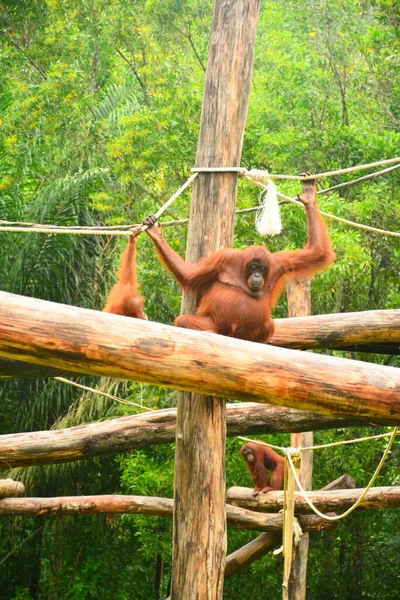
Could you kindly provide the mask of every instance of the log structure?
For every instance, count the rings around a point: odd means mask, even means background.
[[[173,551],[171,593],[171,600],[218,600],[222,598],[226,547],[225,507],[225,468],[226,422],[225,400],[209,396],[200,396],[192,385],[187,392],[181,393],[178,402],[175,466]],[[259,0],[215,0],[213,19],[196,159],[196,167],[236,167],[240,164],[252,79],[255,41],[259,9]],[[201,173],[194,182],[187,245],[187,261],[194,262],[219,250],[233,245],[238,173]],[[182,313],[195,313],[197,298],[183,296]]]
[[[248,401],[254,401],[311,411],[337,417],[356,418],[367,423],[396,424],[400,423],[400,373],[396,368],[291,350],[229,338],[211,333],[180,329],[159,324],[0,292],[0,353],[9,357],[22,359],[68,370],[139,381]]]
[[[294,318],[276,319],[275,323],[276,329],[270,343],[276,345],[296,349],[347,349],[372,352],[378,352],[400,354],[400,309],[393,310],[380,310],[312,316],[298,316]]]
[[[225,578],[231,576],[245,567],[248,566],[263,556],[282,544],[282,536],[276,533],[270,532],[266,532],[261,534],[253,540],[227,557],[225,568]],[[353,479],[349,475],[345,474],[322,488],[323,490],[344,489],[352,489],[356,487]],[[331,521],[324,521],[321,517],[321,523],[330,523],[332,526],[337,524]],[[307,533],[303,529],[303,536]],[[289,592],[291,593],[290,587]]]
[[[323,348],[394,354],[400,354],[400,309],[380,310],[351,313],[340,313],[292,319],[275,319],[276,331],[269,344],[295,349],[319,349]],[[0,379],[17,378],[31,378],[65,376],[74,374],[63,369],[11,359],[4,357],[0,357]]]
[[[0,499],[10,497],[18,497],[23,495],[25,491],[25,487],[23,483],[14,480],[9,478],[7,479],[0,479]]]
[[[175,441],[176,423],[176,408],[170,408],[88,424],[57,430],[7,434],[0,436],[0,469],[7,469],[15,467],[67,462],[126,451]],[[303,431],[310,427],[314,430],[319,430],[363,425],[360,421],[348,419],[337,419],[297,410],[252,403],[227,404],[227,436],[283,432],[294,432]]]
[[[269,512],[279,511],[283,509],[283,492],[269,492],[266,494],[260,494],[256,497],[252,496],[253,489],[241,487],[233,487],[227,490],[227,502],[234,505],[254,511]],[[346,510],[356,502],[364,489],[356,489],[336,490],[321,490],[308,492],[309,498],[320,511],[326,512],[338,512]],[[389,486],[387,487],[381,487],[371,488],[367,493],[357,510],[377,508],[396,508],[400,507],[400,486]],[[301,492],[295,492],[295,507],[296,513],[309,513],[311,510]]]
[[[8,498],[0,499],[0,516],[31,516],[44,515],[53,517],[57,516],[89,514],[143,514],[164,517],[173,517],[173,500],[168,498],[121,495],[97,495],[95,496],[83,496],[40,498]],[[234,528],[272,532],[282,532],[283,520],[283,514],[266,514],[224,504],[228,525]],[[320,531],[334,528],[335,525],[327,522],[315,515],[306,515],[298,517],[301,527],[306,531]]]

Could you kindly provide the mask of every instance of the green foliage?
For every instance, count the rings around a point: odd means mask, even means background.
[[[0,215],[3,220],[63,225],[124,225],[140,221],[147,213],[158,209],[187,178],[195,157],[212,13],[211,0],[109,0],[0,1]],[[400,138],[400,14],[395,0],[312,2],[266,0],[262,3],[256,47],[254,80],[241,164],[280,173],[319,172],[397,156]],[[102,516],[59,519],[4,519],[1,524],[0,587],[3,600],[80,599],[118,600],[153,597],[157,569],[164,567],[162,595],[167,596],[171,559],[171,520],[128,515],[111,519]],[[126,240],[97,236],[0,233],[0,289],[99,310],[112,284]],[[398,519],[397,511],[354,513],[333,532],[312,535],[308,584],[309,599],[364,598],[390,600],[400,595]],[[399,239],[370,233],[330,221],[330,230],[338,259],[333,268],[313,279],[313,313],[399,307]],[[32,495],[127,493],[173,497],[173,447],[158,446],[122,456],[75,463],[17,470]],[[53,381],[17,380],[3,383],[0,389],[0,433],[32,431],[83,423],[140,411]],[[322,210],[350,220],[393,231],[400,231],[399,170],[390,174],[319,198]],[[143,236],[138,243],[138,273],[150,320],[172,324],[180,309],[180,289],[155,256],[151,241]],[[347,472],[364,486],[377,465],[385,441],[316,452],[314,488]],[[292,205],[282,205],[283,234],[265,241],[256,234],[253,213],[237,217],[234,247],[266,242],[272,251],[303,246],[308,235],[304,211]],[[253,598],[255,588],[272,600],[281,596],[282,557],[267,556],[225,583],[225,598]],[[174,406],[177,393],[151,386],[84,377],[82,382],[152,408]],[[239,442],[227,441],[227,485],[250,485],[250,477],[239,455]],[[377,483],[399,484],[397,443]],[[259,188],[239,181],[238,208],[257,206]],[[189,216],[190,193],[185,193],[171,206],[165,221]],[[167,240],[183,255],[186,242],[186,226],[165,229]],[[255,533],[230,529],[227,549],[230,553],[255,537]],[[369,428],[318,433],[317,442],[365,435]],[[398,358],[351,353],[353,359],[399,365]],[[279,182],[278,190],[294,197],[300,190],[297,182]],[[285,317],[288,311],[283,297],[274,314]],[[343,175],[320,183],[325,187],[347,180]],[[267,439],[287,446],[289,436],[279,435]]]

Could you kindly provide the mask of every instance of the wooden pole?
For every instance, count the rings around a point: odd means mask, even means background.
[[[0,436],[0,468],[5,470],[14,467],[67,462],[109,454],[118,453],[148,446],[175,442],[176,427],[176,408],[157,410],[138,415],[132,415],[115,419],[56,430],[8,434]],[[313,430],[361,426],[362,422],[355,420],[336,419],[302,411],[253,403],[227,404],[227,436],[283,432],[301,431],[311,426]]]
[[[226,430],[225,401],[218,398],[185,392],[180,394],[178,405],[175,466],[173,551],[171,593],[171,600],[217,600],[222,598],[226,547],[225,502],[225,452]],[[252,78],[254,48],[260,0],[215,0],[213,20],[196,160],[196,167],[238,167],[240,163]],[[200,174],[194,183],[187,246],[187,260],[194,262],[222,248],[232,246],[235,220],[237,173]],[[194,313],[197,299],[183,298],[182,313]]]
[[[368,423],[400,424],[400,374],[397,368],[286,349],[234,339],[210,333],[186,330],[156,323],[88,310],[0,292],[0,354],[74,371],[150,383],[235,399],[280,405],[339,417],[356,418]]]
[[[297,545],[293,545],[291,570],[288,585],[288,594],[289,600],[306,600],[307,562],[308,562],[309,534],[305,531]],[[311,277],[304,277],[298,278],[294,277],[288,280],[287,290],[289,318],[298,317],[305,317],[311,315]],[[300,480],[305,490],[312,490],[313,451],[309,450],[302,453],[299,475]],[[310,431],[302,433],[292,433],[290,437],[290,443],[291,447],[308,447],[313,445],[313,432]]]

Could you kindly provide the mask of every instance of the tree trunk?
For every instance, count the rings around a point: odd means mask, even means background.
[[[187,392],[181,393],[178,403],[175,465],[173,554],[171,600],[217,600],[222,598],[226,547],[225,502],[225,459],[226,417],[225,400]],[[196,160],[197,167],[239,167],[252,78],[254,47],[260,0],[215,0],[213,20]],[[237,173],[200,174],[194,183],[187,246],[187,260],[194,262],[222,248],[232,246],[236,205]],[[194,312],[197,299],[183,297],[182,313]]]

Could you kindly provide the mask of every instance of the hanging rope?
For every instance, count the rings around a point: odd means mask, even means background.
[[[288,461],[289,465],[292,470],[296,483],[310,507],[317,515],[327,520],[335,521],[343,518],[355,510],[359,505],[375,481],[389,453],[395,438],[398,433],[398,427],[395,427],[392,432],[348,440],[339,441],[321,445],[307,447],[291,448],[281,447],[257,440],[253,440],[240,436],[235,436],[240,440],[266,446],[280,450]],[[309,498],[298,477],[291,459],[291,454],[308,450],[313,450],[361,442],[386,437],[390,436],[386,449],[377,468],[368,485],[363,491],[361,495],[352,507],[351,507],[341,515],[332,517],[324,514],[317,509]]]
[[[291,569],[293,549],[294,510],[295,508],[295,479],[293,475],[295,468],[289,470],[288,459],[289,453],[285,457],[284,493],[283,526],[283,545],[284,567],[283,584],[282,582],[283,594],[283,600],[289,600],[289,581]],[[300,452],[293,449],[291,455],[296,466],[300,468]]]
[[[398,428],[396,427],[393,431],[384,453],[369,483],[355,503],[347,510],[343,514],[332,516],[324,514],[316,508],[308,496],[301,483],[297,475],[291,456],[289,451],[286,455],[292,472],[299,489],[311,509],[319,516],[324,519],[331,521],[337,521],[343,519],[355,510],[359,506],[376,479],[389,453],[397,433]]]

